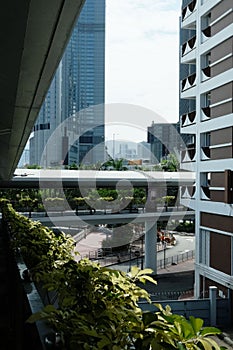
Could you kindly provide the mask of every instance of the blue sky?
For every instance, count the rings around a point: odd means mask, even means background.
[[[168,122],[174,122],[178,121],[179,71],[179,18],[180,14],[181,0],[106,0],[106,103],[126,103],[135,104],[152,110],[160,115]],[[151,122],[148,116],[148,120],[143,120],[146,128]],[[113,131],[107,132],[107,138]]]

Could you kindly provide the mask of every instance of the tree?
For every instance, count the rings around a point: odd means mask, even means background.
[[[123,164],[125,160],[123,158],[119,159],[114,159],[112,158],[106,162],[101,166],[100,170],[106,170],[110,169],[118,171],[121,171],[128,170],[126,166]]]
[[[167,159],[162,160],[161,163],[161,167],[163,171],[171,172],[175,172],[179,171],[180,167],[180,163],[175,154],[171,153],[169,155],[168,153]]]

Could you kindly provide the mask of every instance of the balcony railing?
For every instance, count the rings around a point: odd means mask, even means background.
[[[196,8],[197,0],[192,0],[189,4],[182,9],[182,21],[187,18],[187,17],[193,13]]]
[[[194,73],[190,75],[184,79],[183,79],[181,84],[182,86],[182,91],[184,91],[191,87],[195,86],[196,84],[196,73]]]
[[[192,199],[195,195],[196,189],[196,186],[187,186],[187,189],[190,196]]]
[[[189,52],[193,50],[196,46],[196,35],[194,36],[187,41],[182,45],[182,56],[186,55]]]
[[[195,144],[189,144],[185,150],[181,151],[181,162],[192,162],[196,160],[195,158],[196,154],[196,148]]]
[[[208,146],[205,146],[201,147],[201,158],[202,160],[206,160],[210,159],[210,147]]]
[[[184,199],[195,199],[196,195],[196,184],[192,185],[194,186],[182,186],[181,189],[181,198]]]
[[[209,186],[201,186],[201,199],[206,200],[210,200],[210,190]]]
[[[202,112],[202,120],[205,120],[211,118],[211,110],[209,106],[205,106],[207,107],[203,107],[201,108]]]
[[[211,36],[211,27],[209,24],[209,26],[202,30],[202,40],[203,42],[210,38]]]
[[[206,66],[206,67],[202,69],[202,81],[204,81],[210,78],[211,76],[211,68],[210,66]]]
[[[181,118],[181,125],[182,127],[195,123],[196,117],[196,110],[192,111],[188,113],[182,115]]]
[[[191,148],[187,149],[188,154],[191,160],[194,160],[194,158],[196,154],[196,148],[192,147],[194,148]]]

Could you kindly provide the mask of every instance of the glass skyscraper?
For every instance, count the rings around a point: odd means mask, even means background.
[[[56,166],[64,164],[70,164],[74,162],[78,164],[82,163],[89,164],[104,160],[104,118],[105,84],[105,0],[86,0],[60,64],[57,70],[39,114],[38,118],[34,126],[34,132],[33,136],[30,140],[30,164],[43,164],[46,166]],[[48,152],[43,154],[43,150],[52,134],[59,128],[59,131],[50,143],[52,148]]]

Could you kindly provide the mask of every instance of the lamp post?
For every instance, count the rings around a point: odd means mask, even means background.
[[[166,247],[167,243],[168,242],[164,241],[164,270],[166,267]]]
[[[129,255],[130,253],[129,260],[130,258],[129,265],[129,272],[131,269],[131,245],[130,243],[129,250]]]
[[[115,133],[113,133],[113,161],[115,158]]]
[[[116,146],[116,135],[120,135],[117,133],[113,133],[113,157],[111,157],[115,160]]]
[[[141,269],[143,269],[143,234],[141,237]]]

